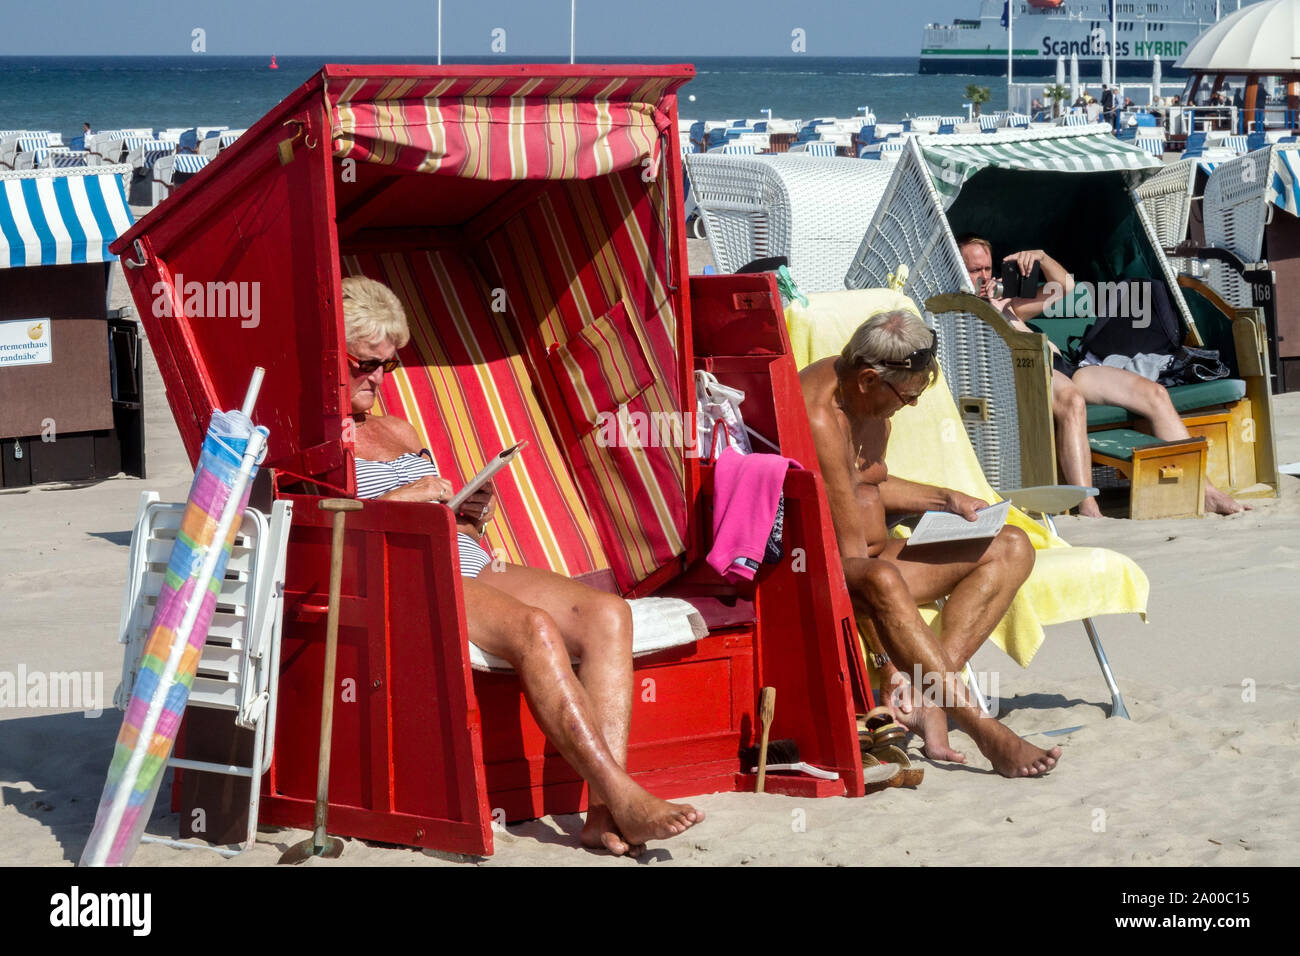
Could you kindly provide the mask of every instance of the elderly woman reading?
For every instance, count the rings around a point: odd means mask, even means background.
[[[704,814],[688,805],[661,801],[637,785],[624,770],[630,717],[632,684],[632,615],[626,601],[546,570],[510,565],[494,566],[477,540],[497,507],[490,486],[469,497],[457,513],[458,553],[470,641],[487,652],[509,661],[518,674],[530,709],[546,735],[591,787],[590,810],[580,838],[584,846],[638,856],[647,840],[669,838],[703,820]],[[455,492],[409,423],[396,417],[370,415],[383,376],[398,366],[397,352],[409,339],[405,312],[394,292],[369,278],[353,277],[342,281],[343,302],[359,497],[421,502],[444,502]],[[569,659],[580,660],[576,676]]]

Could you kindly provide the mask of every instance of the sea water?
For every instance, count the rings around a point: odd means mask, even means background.
[[[172,57],[0,57],[0,129],[60,130],[66,139],[80,134],[83,121],[95,129],[129,127],[250,126],[326,63],[433,64],[433,58],[318,56],[279,56],[277,70],[268,69],[270,57],[196,55]],[[679,116],[691,119],[763,118],[768,108],[774,117],[805,120],[823,116],[854,117],[861,106],[869,106],[881,121],[895,121],[911,115],[964,115],[965,89],[971,83],[989,87],[992,98],[986,109],[1001,109],[1006,101],[1005,78],[991,76],[917,75],[918,58],[826,58],[792,54],[782,57],[582,58],[585,63],[694,63],[697,77],[680,91]],[[456,58],[444,58],[444,66],[468,63],[565,62],[546,58]]]

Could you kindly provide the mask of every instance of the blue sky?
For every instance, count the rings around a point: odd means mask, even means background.
[[[189,55],[193,29],[205,30],[207,53],[218,55],[264,54],[419,55],[436,49],[436,0],[128,0],[119,4],[99,0],[23,0],[5,5],[0,55]],[[774,56],[791,54],[791,30],[804,30],[808,55],[916,55],[925,22],[978,15],[979,0],[577,0],[577,55],[729,55]],[[505,53],[515,56],[568,54],[569,0],[443,0],[443,51],[445,55],[491,56],[494,29],[504,30]]]

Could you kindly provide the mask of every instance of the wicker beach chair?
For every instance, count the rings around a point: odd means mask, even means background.
[[[1165,144],[1163,139],[1156,137],[1138,137],[1134,142],[1137,148],[1142,149],[1146,151],[1156,158],[1162,158],[1165,151]]]
[[[1233,308],[1257,307],[1263,310],[1269,331],[1270,363],[1276,376],[1274,391],[1300,389],[1300,318],[1287,306],[1300,291],[1300,212],[1296,183],[1300,181],[1300,144],[1272,144],[1215,166],[1206,182],[1203,209],[1206,248],[1188,251],[1204,260],[1205,279],[1211,288]]]
[[[274,743],[284,582],[293,503],[280,500],[269,515],[247,508],[216,598],[217,608],[200,652],[199,668],[189,692],[188,708],[229,713],[236,727],[252,733],[252,747],[246,764],[230,759],[193,759],[169,754],[168,766],[180,769],[247,779],[247,823],[242,840],[231,846],[200,844],[147,835],[141,840],[181,848],[208,848],[228,857],[243,852],[255,843],[262,775],[270,768]],[[162,503],[157,492],[142,492],[130,545],[127,576],[119,626],[119,642],[125,645],[121,683],[114,702],[122,710],[130,701],[169,560],[186,508],[185,503]]]
[[[171,195],[173,191],[203,169],[210,161],[209,157],[200,154],[179,152],[159,157],[152,167],[152,177],[153,187],[152,198],[155,205]]]
[[[1135,192],[1153,226],[1157,239],[1163,248],[1170,248],[1186,240],[1198,165],[1194,159],[1182,159],[1168,165],[1135,188]]]
[[[995,143],[988,137],[921,137],[910,144],[844,281],[849,288],[880,288],[905,265],[904,291],[917,301],[956,291],[973,292],[953,234],[978,231],[1000,248],[1064,247],[1063,260],[1083,281],[1162,278],[1191,345],[1206,344],[1134,186],[1165,166],[1146,153],[1115,139],[1106,125],[1085,128],[1002,134]],[[1211,434],[1241,415],[1243,399],[1257,390],[1258,361],[1249,337],[1238,347],[1233,341],[1240,315],[1216,312],[1215,330],[1228,329],[1227,340],[1213,344],[1242,372],[1234,394],[1216,392],[1202,404],[1175,401],[1193,434]],[[1258,446],[1237,456],[1243,467],[1235,469],[1233,455],[1221,440],[1212,448],[1208,465],[1210,480],[1232,492],[1263,485],[1265,493],[1276,493],[1276,476],[1272,461],[1271,415],[1266,402],[1252,401],[1261,439]],[[1112,448],[1103,456],[1112,459],[1146,442],[1124,410],[1100,406],[1090,409],[1090,425],[1125,430],[1129,448]],[[1037,455],[1033,482],[1054,481],[1055,462],[1048,431],[1033,446],[1022,446],[1021,454]],[[955,397],[993,400],[986,382]],[[1075,227],[1081,220],[1096,223],[1096,236]],[[1025,410],[1026,419],[1042,420],[1042,413]],[[1018,391],[1020,402],[1033,402],[1022,389]]]
[[[1249,141],[1249,137],[1245,135],[1233,135],[1225,138],[1221,146],[1239,156],[1244,155],[1251,151]]]
[[[759,257],[787,256],[792,273],[804,291],[819,291],[843,288],[843,274],[882,194],[892,168],[845,158],[820,158],[792,152],[781,156],[759,157],[692,155],[685,157],[694,195],[705,224],[715,262],[720,272],[730,273]]]

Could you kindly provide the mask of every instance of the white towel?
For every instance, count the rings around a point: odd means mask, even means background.
[[[703,618],[692,604],[677,598],[649,597],[629,600],[633,618],[633,655],[638,657],[668,648],[695,642],[707,635],[708,630]],[[506,672],[514,670],[507,661],[486,652],[471,642],[469,648],[471,664],[474,670]]]

